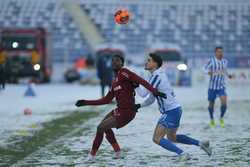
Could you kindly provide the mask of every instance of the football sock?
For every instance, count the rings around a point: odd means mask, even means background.
[[[168,150],[172,152],[174,152],[179,155],[180,154],[184,151],[179,148],[173,143],[169,140],[164,138],[163,137],[160,141],[159,145]]]
[[[176,141],[179,143],[191,145],[194,145],[199,146],[199,141],[190,137],[189,137],[185,135],[179,134],[181,135],[176,135]]]

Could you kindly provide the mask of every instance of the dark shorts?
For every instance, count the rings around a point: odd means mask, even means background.
[[[208,91],[208,101],[214,102],[216,98],[216,97],[227,96],[225,89],[220,89],[216,90],[210,89]]]
[[[135,118],[136,113],[134,111],[130,110],[122,110],[117,108],[113,110],[112,109],[112,113],[115,118],[117,122],[117,126],[116,128],[118,129],[125,126],[126,125]]]

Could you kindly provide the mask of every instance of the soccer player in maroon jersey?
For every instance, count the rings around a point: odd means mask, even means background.
[[[117,157],[119,157],[120,153],[120,149],[119,145],[116,140],[115,136],[111,128],[116,128],[118,129],[127,125],[130,121],[134,119],[136,112],[134,112],[135,100],[135,88],[140,84],[142,85],[150,91],[151,91],[154,96],[158,96],[166,98],[165,94],[160,92],[156,89],[152,87],[149,83],[137,75],[126,68],[123,67],[124,63],[124,58],[120,55],[114,55],[112,59],[112,65],[115,75],[111,88],[107,94],[107,95],[100,99],[96,100],[78,100],[75,105],[78,107],[88,105],[101,105],[110,103],[115,96],[117,103],[117,108],[116,108],[107,114],[98,126],[95,138],[93,142],[92,148],[89,155],[92,160],[94,159],[97,151],[102,142],[104,133],[106,134],[106,138],[113,148]]]

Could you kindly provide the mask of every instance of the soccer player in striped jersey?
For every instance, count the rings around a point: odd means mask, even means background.
[[[204,72],[210,76],[209,86],[208,91],[208,98],[209,104],[208,109],[210,117],[210,126],[211,128],[215,127],[214,114],[213,116],[214,110],[214,105],[216,97],[220,98],[221,103],[220,112],[221,110],[220,119],[220,123],[221,127],[224,127],[224,116],[226,112],[227,108],[227,97],[225,83],[225,77],[232,78],[232,77],[227,71],[227,61],[223,56],[223,48],[221,47],[216,47],[215,50],[215,56],[211,58],[208,62],[204,67]]]
[[[190,159],[190,155],[188,153],[184,153],[183,150],[176,146],[173,142],[191,145],[199,146],[203,150],[210,156],[212,154],[212,150],[209,145],[209,141],[200,141],[183,134],[176,134],[178,129],[182,113],[182,109],[181,106],[176,99],[175,95],[171,87],[167,77],[164,71],[160,68],[162,64],[162,60],[160,56],[150,53],[147,62],[145,65],[145,69],[149,71],[152,75],[149,81],[153,87],[166,94],[167,98],[165,99],[159,97],[155,97],[147,90],[140,87],[136,89],[138,94],[143,97],[147,97],[145,101],[140,104],[135,104],[135,109],[136,113],[140,107],[145,107],[152,104],[156,98],[158,104],[160,113],[162,114],[159,120],[155,129],[153,137],[153,141],[157,144],[161,146],[165,149],[169,151],[174,152],[182,158],[186,160],[186,159]],[[167,135],[167,138],[163,137]]]

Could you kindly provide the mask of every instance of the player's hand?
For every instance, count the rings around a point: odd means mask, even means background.
[[[209,70],[208,75],[212,76],[214,74],[210,71]]]
[[[139,84],[135,82],[132,82],[133,87],[135,88],[139,87]]]
[[[138,112],[138,109],[142,107],[141,106],[140,104],[135,104],[134,107],[134,112]]]
[[[75,107],[76,105],[78,107],[87,105],[85,101],[86,100],[79,100],[75,103]]]
[[[167,98],[166,94],[157,90],[154,94],[154,96],[159,97],[165,98],[166,99]]]

